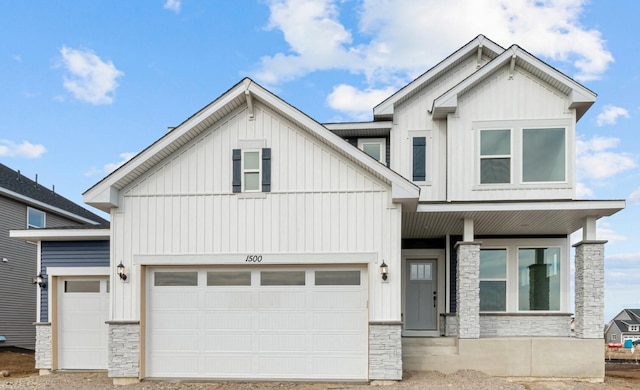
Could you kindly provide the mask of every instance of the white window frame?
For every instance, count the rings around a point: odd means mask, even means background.
[[[557,119],[525,120],[501,121],[480,121],[471,123],[475,134],[475,181],[474,190],[512,189],[516,187],[525,188],[565,188],[569,185],[574,185],[575,157],[575,129],[573,121],[569,118],[561,118]],[[524,182],[523,177],[523,130],[528,129],[555,129],[553,128],[564,129],[565,133],[565,181],[548,181]],[[511,183],[481,183],[481,132],[485,130],[506,130],[511,128]],[[489,156],[494,159],[500,156]]]
[[[565,238],[523,238],[521,239],[483,239],[481,249],[500,249],[507,248],[507,288],[506,311],[501,313],[567,313],[571,312],[570,259],[569,239]],[[529,248],[560,248],[560,306],[559,310],[519,310],[519,290],[518,253],[519,249],[527,249]]]
[[[506,286],[505,297],[505,311],[479,311],[482,313],[504,313],[509,312],[509,304],[510,298],[509,289],[510,285],[509,278],[509,270],[510,248],[505,246],[486,246],[482,245],[481,250],[505,250],[506,257],[505,272],[505,278],[479,278],[479,282],[484,281],[504,281]]]
[[[479,129],[478,150],[479,159],[478,168],[478,176],[477,183],[482,186],[497,186],[510,185],[514,180],[514,129],[506,127],[504,128],[493,128]],[[498,155],[489,155],[483,156],[481,152],[481,141],[483,132],[489,132],[491,131],[509,131],[510,154]],[[505,183],[481,183],[481,172],[482,160],[504,159],[509,158],[509,181]]]
[[[27,207],[27,211],[26,220],[27,229],[32,229],[45,228],[46,226],[46,212],[45,212],[41,210],[30,207]],[[31,212],[40,213],[42,214],[43,218],[43,226],[41,226],[31,225],[29,221],[30,221],[30,216]]]
[[[613,340],[617,340],[617,334],[611,334],[611,335],[610,339]]]
[[[262,192],[262,149],[241,149],[241,191],[248,193],[255,193]],[[258,188],[254,190],[247,190],[246,187],[245,173],[258,173]],[[245,168],[246,153],[255,153],[258,152],[258,169],[249,169]]]
[[[378,144],[380,147],[380,158],[379,162],[386,165],[386,138],[358,138],[358,148],[364,152],[364,145],[371,144]]]

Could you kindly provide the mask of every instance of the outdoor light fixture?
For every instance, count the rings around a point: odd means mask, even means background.
[[[41,273],[34,277],[32,282],[33,284],[37,284],[40,288],[46,288],[47,284],[46,283],[45,278]]]
[[[127,276],[125,273],[125,266],[124,266],[121,261],[120,264],[117,265],[117,273],[120,278],[122,281],[126,281],[127,277]]]
[[[380,270],[381,276],[383,281],[386,281],[388,277],[388,267],[384,261],[384,259],[382,263],[380,266]]]

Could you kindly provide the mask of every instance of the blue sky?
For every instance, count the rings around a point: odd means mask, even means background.
[[[51,188],[54,184],[57,192],[82,204],[82,193],[101,178],[228,89],[247,75],[320,122],[370,120],[373,106],[481,33],[504,47],[516,43],[599,94],[597,102],[578,123],[578,196],[583,199],[627,199],[627,210],[598,223],[598,238],[610,240],[606,248],[606,292],[605,317],[607,321],[623,308],[640,308],[640,105],[640,43],[633,34],[640,11],[640,1],[538,0],[403,0],[267,0],[205,1],[198,0],[90,1],[0,0],[0,161]]]

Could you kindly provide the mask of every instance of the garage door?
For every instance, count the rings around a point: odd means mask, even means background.
[[[108,280],[104,278],[59,278],[58,285],[58,369],[107,369],[107,345],[108,329],[105,323],[108,319]]]
[[[202,269],[152,268],[147,272],[146,377],[244,378],[250,379],[368,379],[368,324],[366,272],[364,268],[322,268]]]

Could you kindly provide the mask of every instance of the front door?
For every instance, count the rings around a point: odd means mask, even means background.
[[[405,285],[406,290],[405,323],[405,330],[412,331],[433,331],[437,330],[437,260],[431,260],[422,259],[418,260],[407,260],[406,265]]]

